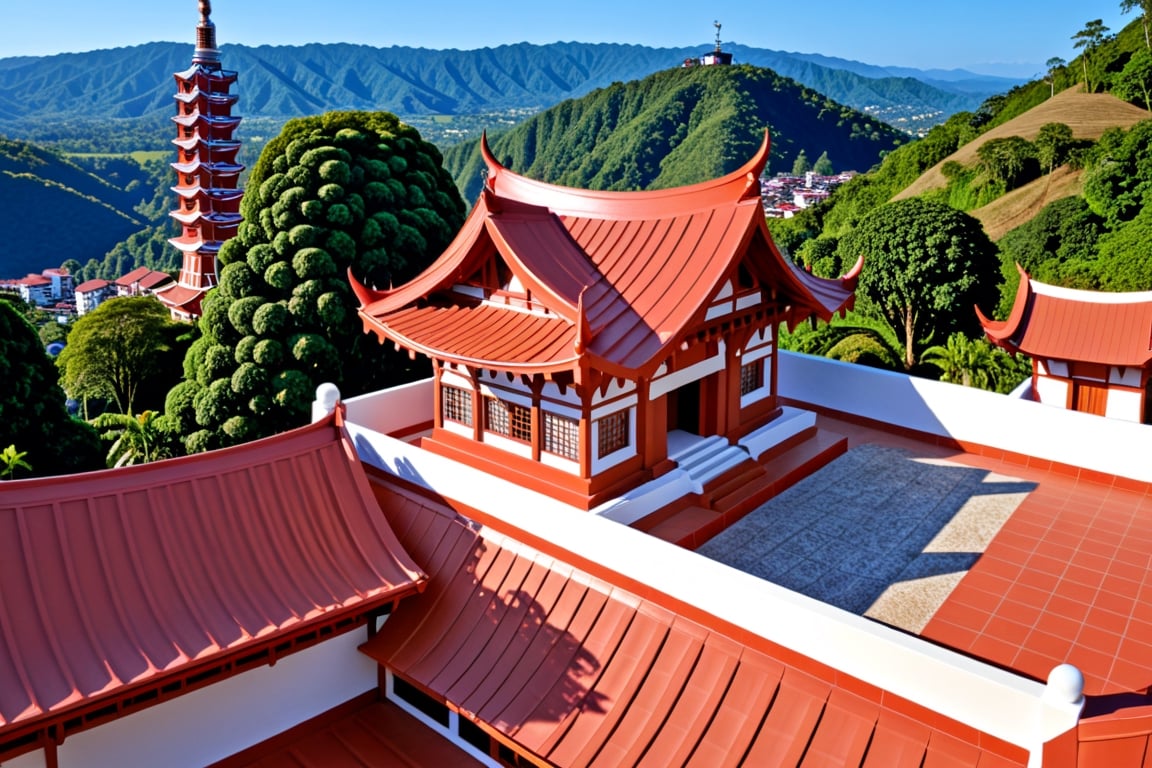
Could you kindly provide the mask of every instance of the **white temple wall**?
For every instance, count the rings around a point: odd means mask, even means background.
[[[278,660],[275,665],[253,669],[168,701],[68,737],[58,749],[59,768],[122,768],[126,766],[164,766],[168,768],[198,768],[239,752],[378,686],[376,663],[356,649],[367,637],[361,628],[337,636]],[[31,762],[26,765],[12,762],[18,768],[36,768],[39,764]]]
[[[1142,421],[1143,413],[1142,395],[1140,391],[1113,389],[1108,392],[1106,404],[1105,417],[1138,423]]]
[[[1034,391],[1037,401],[1044,404],[1064,408],[1068,407],[1071,382],[1046,376],[1037,376]]]
[[[1109,383],[1116,385],[1137,388],[1142,387],[1142,369],[1134,367],[1111,367],[1109,373]]]

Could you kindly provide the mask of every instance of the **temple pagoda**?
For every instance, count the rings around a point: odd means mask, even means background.
[[[222,69],[209,0],[200,0],[200,21],[197,27],[197,43],[190,69],[175,73],[177,113],[173,119],[177,126],[177,161],[172,164],[176,177],[177,208],[169,214],[181,225],[181,234],[169,241],[183,254],[178,282],[156,294],[176,319],[193,320],[199,315],[202,295],[217,284],[217,255],[222,243],[234,235],[241,220],[239,208],[243,191],[237,187],[243,166],[235,162],[241,143],[232,137],[241,119],[230,114],[237,97],[228,91],[237,79],[237,72]]]
[[[482,141],[488,179],[460,234],[434,264],[410,283],[392,290],[374,290],[354,282],[366,330],[433,360],[436,380],[435,420],[423,446],[584,508],[657,477],[676,466],[670,459],[670,436],[719,437],[732,445],[779,414],[775,390],[776,328],[782,323],[793,325],[813,316],[825,319],[852,306],[857,269],[842,279],[819,279],[797,268],[773,245],[761,206],[759,177],[769,156],[768,136],[746,165],[720,178],[681,188],[635,192],[606,192],[567,188],[528,179],[500,165]]]
[[[1032,397],[1039,402],[1063,408],[1135,422],[1149,422],[1149,382],[1152,377],[1152,292],[1113,293],[1062,288],[1033,280],[1018,266],[1020,280],[1012,311],[1005,321],[990,320],[976,309],[988,340],[1012,353],[1023,352],[1033,359]]]

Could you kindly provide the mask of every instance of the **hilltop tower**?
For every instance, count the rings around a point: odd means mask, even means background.
[[[238,97],[228,92],[237,79],[237,72],[222,69],[209,0],[199,0],[200,17],[191,68],[175,73],[177,114],[172,118],[177,126],[177,161],[172,164],[177,180],[174,190],[178,206],[169,214],[181,225],[181,234],[169,241],[182,253],[182,265],[178,282],[155,294],[170,310],[175,319],[192,320],[200,316],[202,295],[217,283],[217,255],[222,243],[234,235],[242,218],[239,209],[243,190],[237,187],[243,166],[235,162],[241,143],[232,137],[241,120],[230,113]]]
[[[704,54],[697,58],[689,57],[682,63],[682,67],[705,66],[726,66],[732,64],[733,54],[722,50],[722,45],[720,31],[722,26],[719,21],[714,21],[714,26],[716,31],[715,44],[714,50]]]

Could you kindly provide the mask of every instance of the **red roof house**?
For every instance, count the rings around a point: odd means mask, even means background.
[[[773,385],[776,326],[815,317],[826,319],[852,305],[856,272],[840,280],[819,279],[797,268],[774,246],[761,208],[759,178],[768,157],[767,136],[758,152],[741,168],[721,178],[681,188],[638,192],[603,192],[565,188],[528,179],[502,167],[482,144],[488,174],[484,190],[456,239],[428,269],[405,286],[380,291],[354,283],[366,330],[434,361],[438,386],[433,431],[425,443],[432,449],[517,475],[523,482],[586,507],[659,474],[669,466],[669,431],[697,437],[719,435],[733,444],[778,415]]]
[[[1149,422],[1148,384],[1152,370],[1152,292],[1114,293],[1068,289],[1037,282],[1020,269],[1020,283],[1011,313],[1005,321],[992,321],[977,311],[988,339],[1012,353],[1021,352],[1033,358],[1032,392],[1036,400],[1059,407],[1136,422]]]

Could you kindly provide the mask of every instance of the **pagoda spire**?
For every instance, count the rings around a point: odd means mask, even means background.
[[[182,263],[177,283],[155,294],[177,319],[192,320],[200,316],[202,295],[217,284],[217,258],[221,245],[234,235],[241,221],[239,206],[243,191],[237,185],[243,166],[236,162],[241,143],[232,136],[241,120],[231,112],[238,97],[230,92],[238,73],[222,69],[209,0],[198,0],[200,15],[191,67],[176,74],[176,134],[177,161],[171,164],[176,176],[175,192],[177,205],[170,215],[181,227],[180,235],[168,241],[181,253]]]
[[[196,42],[196,48],[192,63],[210,65],[214,64],[219,68],[220,53],[217,47],[215,25],[210,19],[211,11],[211,0],[199,0],[200,21],[197,27]]]

